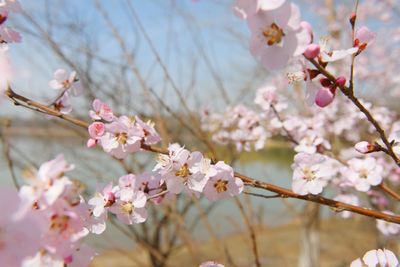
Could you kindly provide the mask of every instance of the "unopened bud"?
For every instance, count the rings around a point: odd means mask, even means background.
[[[322,108],[327,106],[331,103],[333,102],[335,95],[330,89],[331,88],[323,87],[320,89],[319,89],[316,95],[315,100],[316,105],[317,105]]]
[[[354,145],[355,148],[359,153],[366,154],[377,151],[379,150],[377,146],[366,141],[361,141]]]
[[[337,86],[341,87],[344,86],[346,82],[346,78],[343,76],[341,76],[337,78],[335,82]]]
[[[309,44],[307,47],[307,48],[304,53],[304,56],[308,59],[312,59],[318,56],[320,52],[320,46],[317,44]]]
[[[349,21],[352,27],[354,28],[355,26],[355,24],[357,16],[355,12],[352,12],[350,16]]]

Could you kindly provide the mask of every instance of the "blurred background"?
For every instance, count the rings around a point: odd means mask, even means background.
[[[47,85],[57,67],[77,72],[84,89],[82,97],[73,99],[73,115],[89,122],[88,111],[94,98],[98,98],[109,104],[117,114],[137,115],[154,121],[165,146],[176,141],[192,150],[199,150],[230,163],[238,171],[255,178],[289,188],[291,185],[293,150],[280,138],[269,140],[263,151],[238,153],[232,146],[220,146],[211,142],[207,132],[202,131],[200,115],[205,107],[220,112],[239,103],[252,107],[256,90],[265,82],[285,78],[282,73],[268,73],[254,60],[248,49],[249,34],[245,22],[235,16],[231,9],[233,1],[223,0],[121,0],[117,1],[97,0],[21,0],[25,13],[13,18],[12,23],[23,35],[23,43],[12,46],[12,57],[15,74],[12,88],[20,94],[43,103],[50,103],[58,94]],[[262,266],[305,266],[303,258],[319,258],[320,266],[345,266],[368,250],[383,245],[390,247],[396,246],[396,240],[384,240],[377,232],[374,220],[357,216],[345,221],[330,210],[296,200],[275,198],[271,199],[257,198],[244,194],[238,198],[211,203],[204,199],[191,199],[183,197],[154,208],[150,208],[150,218],[145,224],[133,226],[109,223],[105,234],[87,239],[100,253],[91,266],[196,266],[204,260],[216,260],[228,266],[254,266],[251,233],[255,233]],[[81,181],[87,195],[91,195],[99,183],[114,181],[128,172],[138,173],[153,168],[155,155],[146,153],[135,154],[124,161],[114,160],[100,150],[86,148],[87,135],[85,131],[63,121],[47,118],[37,113],[14,106],[3,98],[0,103],[0,117],[2,153],[0,157],[0,185],[13,186],[11,169],[15,174],[19,183],[23,183],[23,172],[61,153],[76,166],[70,177]],[[398,64],[400,31],[398,22],[399,6],[393,1],[372,1],[360,1],[360,21],[378,33],[376,49],[361,59],[369,71],[356,73],[361,86],[358,93],[373,103],[382,104],[382,95],[398,96],[400,79],[394,75],[389,80],[387,74],[395,74]],[[294,1],[301,8],[303,19],[311,23],[317,36],[330,35],[340,43],[349,39],[348,16],[354,6],[354,1],[310,1]],[[286,87],[282,93],[289,99],[297,97],[293,92],[299,88]],[[384,104],[398,110],[397,102],[389,97]]]

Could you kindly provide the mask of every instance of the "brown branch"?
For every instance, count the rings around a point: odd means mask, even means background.
[[[235,177],[240,178],[246,185],[277,193],[283,198],[292,198],[319,203],[319,204],[331,207],[336,210],[340,211],[345,210],[372,218],[379,219],[398,224],[400,224],[400,216],[388,214],[362,207],[352,205],[330,199],[317,195],[299,195],[288,189],[254,179],[242,174],[235,172]],[[31,107],[38,109],[38,110],[47,114],[67,121],[84,128],[88,128],[89,123],[78,119],[68,115],[63,114],[58,111],[19,95],[10,89],[9,87],[5,94],[13,101],[20,101]],[[168,154],[168,149],[156,147],[142,144],[141,149],[149,151],[164,154]],[[334,79],[334,77],[329,73],[326,74],[330,76]]]
[[[389,141],[383,129],[370,112],[359,100],[347,86],[344,85],[339,87],[342,93],[366,116],[368,121],[373,125],[386,147],[387,151],[382,150],[394,160],[396,164],[400,167],[400,160],[396,155],[393,150],[392,145]],[[334,76],[317,62],[315,59],[308,59],[320,72],[322,74],[327,78],[333,83],[335,84],[336,80]]]
[[[389,187],[388,185],[382,182],[379,186],[383,191],[395,199],[395,200],[400,201],[400,195]]]

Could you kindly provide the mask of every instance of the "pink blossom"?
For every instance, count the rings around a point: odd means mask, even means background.
[[[370,42],[371,43],[376,37],[376,33],[372,32],[368,27],[364,26],[356,30],[355,37],[354,46],[359,48],[360,51],[364,50]]]
[[[290,58],[301,55],[306,50],[307,46],[310,42],[310,36],[306,29],[302,28],[300,24],[300,12],[297,6],[287,1],[283,5],[276,9],[270,10],[261,10],[253,16],[248,17],[248,24],[252,35],[251,37],[250,50],[253,56],[260,60],[263,65],[267,70],[271,70],[283,68],[288,62]]]
[[[150,121],[146,122],[148,123],[143,122],[138,116],[135,117],[137,125],[141,128],[144,134],[144,143],[147,145],[153,145],[161,141],[161,139],[154,127],[154,123]]]
[[[319,154],[315,154],[299,153],[294,158],[294,162],[292,166],[294,170],[293,175],[292,188],[293,192],[301,195],[312,194],[316,195],[322,192],[328,181],[334,174],[328,159],[326,157]]]
[[[94,139],[99,139],[105,132],[105,127],[104,123],[100,122],[93,122],[93,123],[89,125],[88,130],[90,137]]]
[[[73,169],[73,165],[67,163],[62,155],[58,155],[55,159],[44,163],[40,166],[39,170],[34,170],[28,180],[29,184],[22,186],[19,192],[19,195],[21,199],[21,205],[19,215],[20,217],[35,205],[40,209],[53,205],[57,199],[61,196],[71,182],[68,178],[64,176],[65,172]]]
[[[286,108],[287,104],[277,92],[277,88],[275,86],[266,84],[259,88],[257,91],[254,103],[260,106],[263,110],[267,112],[271,109],[271,105],[273,105],[276,111],[280,112]]]
[[[367,157],[363,159],[353,158],[347,162],[349,167],[341,170],[342,174],[351,182],[356,189],[363,192],[367,192],[371,186],[375,186],[381,183],[383,178],[382,175],[383,170],[382,166],[378,164],[375,158]]]
[[[63,69],[57,69],[54,73],[54,79],[49,82],[49,86],[54,89],[59,90],[66,90],[70,91],[73,96],[77,96],[80,94],[81,90],[81,86],[78,79],[77,80],[77,75],[75,71],[72,72],[68,75],[67,71]]]
[[[119,199],[117,199],[116,203],[109,208],[110,212],[114,213],[120,221],[126,224],[132,224],[143,223],[147,218],[147,212],[145,208],[146,203],[147,199],[146,195],[141,191],[133,191],[132,189],[132,194],[128,194],[126,193],[121,195]]]
[[[367,252],[362,259],[362,260],[359,258],[355,260],[351,263],[350,267],[361,267],[363,266],[363,262],[369,267],[375,267],[378,265],[382,267],[397,267],[399,263],[397,258],[393,252],[389,250],[385,249],[380,249],[376,250],[372,250]]]
[[[158,164],[155,166],[154,171],[158,171],[163,177],[167,186],[167,188],[171,193],[178,194],[184,190],[188,193],[201,193],[209,177],[208,172],[213,170],[210,165],[210,161],[205,160],[200,152],[190,152],[177,144],[169,145],[169,155],[159,155],[157,160]]]
[[[135,125],[134,121],[129,118],[125,116],[122,116],[117,119],[109,124],[106,125],[106,133],[99,138],[100,142],[105,152],[109,153],[115,157],[119,159],[125,158],[128,154],[136,152],[140,150],[141,145],[141,141],[144,134],[142,130]]]
[[[94,120],[104,120],[108,122],[110,122],[114,120],[114,115],[112,109],[106,104],[100,101],[99,99],[95,99],[92,104],[93,110],[90,110],[89,113],[90,117]]]
[[[232,167],[226,164],[222,161],[219,161],[215,166],[217,173],[209,179],[205,187],[203,192],[206,198],[212,201],[214,201],[231,197],[238,195],[243,191],[244,185],[242,180],[238,178],[234,177],[234,173]]]
[[[64,114],[68,114],[72,111],[72,107],[70,103],[70,97],[67,91],[53,104],[55,110],[56,110]]]
[[[115,203],[116,199],[115,195],[116,191],[111,182],[100,192],[102,193],[96,192],[95,196],[90,199],[89,198],[88,204],[92,206],[93,206],[93,208],[92,212],[95,217],[100,217],[106,210],[106,208],[111,206]]]

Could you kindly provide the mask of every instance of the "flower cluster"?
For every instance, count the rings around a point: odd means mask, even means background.
[[[234,107],[229,107],[223,114],[211,113],[207,110],[204,110],[202,117],[202,127],[203,129],[212,133],[212,140],[219,144],[226,145],[231,143],[235,144],[238,151],[250,151],[253,146],[255,150],[263,149],[268,135],[261,123],[262,117],[252,110],[242,105],[239,105]]]
[[[82,238],[88,234],[91,227],[90,212],[89,207],[81,196],[81,188],[78,183],[64,175],[74,167],[64,160],[63,156],[59,155],[54,159],[41,165],[38,170],[31,170],[27,175],[28,184],[22,186],[18,194],[1,194],[4,199],[1,203],[1,209],[4,213],[0,222],[0,227],[6,235],[0,238],[1,243],[0,256],[1,262],[7,266],[61,266],[65,264],[69,266],[88,266],[94,255],[94,251],[82,242]],[[25,246],[20,246],[22,241]]]
[[[203,192],[206,198],[213,201],[238,195],[242,192],[244,186],[242,180],[235,177],[233,169],[222,161],[212,164],[210,159],[204,158],[200,152],[191,152],[177,144],[173,144],[168,147],[169,155],[160,154],[156,162],[158,162],[153,171],[160,174],[165,184],[168,191],[174,194],[178,194],[184,192],[190,195],[198,196]]]
[[[62,69],[57,69],[54,73],[54,79],[49,82],[49,86],[54,90],[61,91],[59,95],[52,103],[52,106],[57,110],[64,114],[68,114],[72,111],[72,107],[70,103],[70,98],[73,96],[79,96],[82,90],[81,85],[77,77],[77,73],[74,71],[68,74],[66,70]]]
[[[139,117],[115,116],[111,108],[106,104],[95,98],[92,105],[93,109],[88,113],[94,121],[88,128],[90,138],[87,143],[88,148],[97,145],[101,145],[104,151],[119,159],[123,159],[130,154],[138,151],[141,149],[141,145],[152,145],[157,143],[160,141],[160,137],[154,128],[154,124],[150,121],[146,123],[142,121]]]
[[[238,195],[243,191],[244,183],[238,178],[234,177],[233,168],[221,161],[213,165],[210,159],[205,158],[200,152],[191,152],[177,144],[171,144],[168,149],[169,155],[160,154],[157,159],[157,163],[152,172],[146,172],[136,175],[130,173],[119,178],[118,185],[114,186],[111,182],[96,192],[94,196],[87,202],[91,207],[91,213],[93,221],[92,226],[92,232],[99,234],[105,230],[108,212],[115,214],[120,221],[126,224],[143,223],[147,218],[147,213],[145,207],[148,200],[158,205],[166,198],[184,192],[189,195],[199,197],[202,192],[208,200],[214,201]]]

